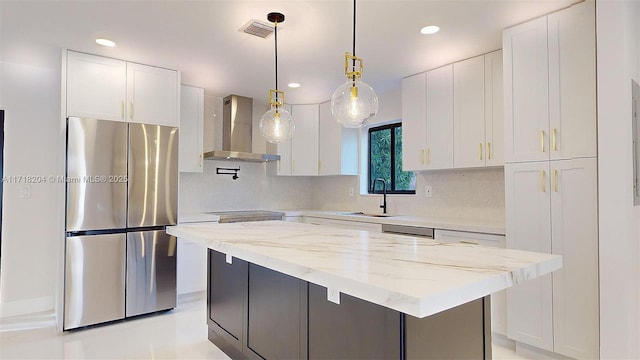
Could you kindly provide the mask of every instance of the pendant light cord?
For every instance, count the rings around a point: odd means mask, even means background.
[[[353,3],[353,50],[352,54],[355,58],[356,54],[356,0],[354,0]],[[354,58],[352,61],[352,71],[356,72],[355,71],[356,67],[356,61]],[[352,78],[353,82],[353,86],[355,86],[355,83],[356,77],[354,74]]]
[[[277,46],[277,27],[278,23],[276,21],[274,24],[275,45],[275,89],[277,92],[278,88],[278,65]]]

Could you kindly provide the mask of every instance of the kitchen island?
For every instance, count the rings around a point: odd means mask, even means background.
[[[320,359],[382,358],[411,359],[446,358],[491,358],[488,295],[561,268],[561,258],[555,255],[491,248],[468,244],[441,243],[428,239],[279,221],[232,223],[232,224],[198,223],[167,227],[169,234],[201,244],[209,248],[208,322],[210,339],[234,359],[256,358],[277,359],[281,358]]]

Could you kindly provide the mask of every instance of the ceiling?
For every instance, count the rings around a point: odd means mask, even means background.
[[[287,103],[316,103],[328,100],[337,86],[344,82],[344,52],[352,49],[352,2],[348,0],[265,0],[135,1],[58,1],[0,0],[0,54],[5,61],[28,61],[39,48],[65,48],[174,69],[182,71],[182,83],[205,88],[208,94],[224,96],[232,93],[266,100],[269,89],[274,87],[274,36],[263,39],[243,33],[239,30],[250,18],[266,21],[266,14],[272,11],[283,12],[287,18],[278,31],[279,88],[285,90]],[[399,86],[403,77],[476,55],[501,48],[501,29],[570,5],[578,0],[448,0],[444,1],[396,0],[359,0],[357,14],[357,55],[364,58],[364,80],[380,93]],[[420,27],[431,24],[439,25],[442,29],[438,34],[429,36],[419,34]],[[117,42],[115,49],[102,47],[94,43],[96,37],[106,37]],[[296,81],[303,85],[297,89],[288,89],[285,84]]]

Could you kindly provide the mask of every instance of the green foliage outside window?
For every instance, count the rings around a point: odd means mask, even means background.
[[[402,171],[402,131],[401,123],[386,125],[369,129],[369,193],[382,191],[381,184],[376,184],[376,190],[372,191],[371,186],[376,178],[382,178],[387,182],[387,193],[415,193],[415,173]]]

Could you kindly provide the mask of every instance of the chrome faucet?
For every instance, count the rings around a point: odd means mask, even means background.
[[[387,199],[386,201],[387,193],[387,185],[385,180],[381,178],[376,178],[373,183],[373,187],[372,188],[373,192],[375,192],[375,187],[376,183],[380,181],[381,182],[383,183],[383,204],[379,206],[379,207],[383,209],[383,214],[387,214]]]

